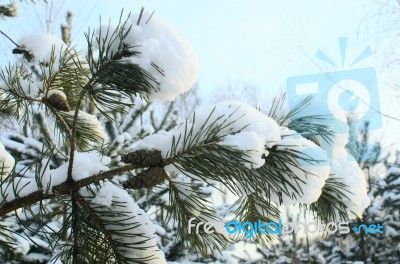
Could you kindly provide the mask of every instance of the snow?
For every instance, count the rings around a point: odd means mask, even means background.
[[[43,83],[39,81],[32,80],[32,78],[28,76],[24,76],[27,74],[23,74],[19,72],[22,71],[18,68],[12,68],[9,70],[17,72],[14,76],[14,80],[5,81],[3,80],[0,81],[0,100],[5,98],[7,97],[6,92],[10,90],[15,90],[19,93],[31,98],[38,98],[43,87]]]
[[[160,150],[163,158],[167,157],[170,150],[173,138],[173,134],[163,131],[161,131],[156,134],[150,135],[138,141],[134,144],[131,147],[129,151],[131,151],[141,149],[155,149]]]
[[[50,98],[51,95],[56,94],[62,97],[66,100],[67,100],[67,97],[63,91],[55,89],[52,89],[48,91],[47,94],[47,98]]]
[[[324,119],[319,121],[319,123],[328,126],[328,129],[334,132],[332,142],[327,142],[319,136],[315,136],[321,148],[325,150],[330,161],[331,169],[330,174],[334,177],[341,178],[345,184],[349,186],[347,190],[351,193],[347,193],[349,200],[343,199],[343,201],[347,206],[347,211],[352,220],[357,216],[361,217],[364,210],[370,204],[370,200],[368,197],[366,177],[355,160],[347,151],[347,147],[349,136],[349,127],[346,122],[341,122],[347,120],[348,116],[333,105],[328,105],[333,116],[328,116]],[[296,117],[302,116],[317,115],[320,111],[321,104],[327,103],[318,98],[313,97],[309,106],[303,111],[296,115]]]
[[[94,50],[99,50],[100,48],[109,46],[111,50],[114,54],[118,49],[118,45],[121,44],[117,41],[111,42],[112,34],[116,29],[116,27],[112,25],[101,25],[100,27],[95,30],[95,32],[96,40],[91,43],[92,46]],[[112,54],[110,53],[108,58],[110,59]],[[95,51],[93,54],[97,54]]]
[[[108,171],[109,169],[107,165],[112,161],[109,157],[101,156],[98,152],[94,151],[79,153],[81,152],[75,152],[75,156],[74,161],[72,172],[72,178],[76,181],[84,179],[104,171]],[[44,168],[48,160],[44,160],[42,163],[42,175],[41,182],[43,187],[47,188],[48,185],[50,191],[53,187],[61,184],[67,180],[67,177],[69,162],[65,163],[56,169],[49,169],[48,167]]]
[[[17,142],[9,139],[5,137],[2,137],[0,138],[4,145],[5,146],[9,149],[13,150],[14,151],[22,153],[26,148],[26,146],[24,144],[20,143]]]
[[[1,189],[0,204],[4,199],[8,202],[13,200],[17,197],[24,197],[43,188],[45,192],[51,193],[53,187],[64,183],[67,179],[67,175],[69,163],[68,162],[55,169],[50,169],[48,165],[48,159],[43,159],[39,179],[42,188],[38,187],[35,175],[22,177],[15,177],[11,183],[1,185]],[[112,160],[108,157],[102,156],[95,151],[81,153],[76,151],[72,173],[72,178],[76,181],[92,176],[101,172],[109,170],[107,166]]]
[[[197,80],[199,72],[198,62],[193,50],[187,40],[162,20],[155,15],[147,22],[151,14],[146,12],[142,16],[141,23],[137,25],[139,14],[134,14],[129,23],[125,26],[132,27],[124,42],[132,50],[140,53],[128,58],[122,58],[122,61],[128,61],[138,65],[152,75],[160,84],[160,91],[152,94],[149,100],[162,100],[160,101],[172,100],[178,95],[190,89]],[[95,49],[103,45],[110,45],[110,52],[115,54],[118,49],[119,41],[110,42],[112,32],[115,30],[115,27],[102,26],[96,30],[96,35],[100,38],[100,43],[92,43]],[[152,62],[164,71],[162,74],[152,66]]]
[[[22,236],[16,236],[17,243],[14,248],[14,253],[16,254],[20,254],[25,255],[29,252],[30,248],[30,244],[28,239]]]
[[[91,134],[98,139],[99,139],[104,143],[107,141],[108,137],[102,126],[101,122],[98,120],[96,116],[87,113],[82,111],[79,111],[78,116],[78,125],[82,124],[89,129],[90,129]],[[64,112],[65,115],[72,121],[75,114],[75,111],[72,111],[68,112]]]
[[[54,56],[59,56],[64,51],[67,46],[61,39],[54,35],[48,34],[39,33],[35,34],[30,34],[23,37],[18,41],[19,46],[27,51],[34,56],[32,62],[36,63],[45,62],[50,62],[52,56],[52,51],[54,48]]]
[[[25,79],[21,77],[19,77],[19,82],[21,86],[22,92],[27,96],[33,98],[35,98],[39,97],[40,93],[41,89],[42,91],[43,86],[42,82]]]
[[[153,15],[148,23],[145,23],[152,13],[144,13],[140,24],[136,25],[138,18],[138,14],[132,16],[132,21],[133,27],[127,38],[127,42],[133,46],[139,46],[140,54],[132,58],[132,62],[139,64],[143,68],[151,73],[160,83],[160,92],[153,94],[150,99],[170,100],[190,89],[197,79],[199,70],[196,57],[189,43],[177,32],[165,22],[156,16]],[[164,71],[164,77],[150,65],[151,61]]]
[[[33,236],[34,237],[30,237],[30,241],[31,239],[32,241],[35,245],[45,248],[48,248],[50,246],[49,243],[37,237]]]
[[[154,259],[146,261],[146,263],[155,264],[166,263],[163,252],[160,251],[157,245],[154,235],[156,232],[156,228],[150,220],[147,214],[137,205],[133,199],[125,190],[118,187],[110,182],[102,182],[100,188],[97,192],[96,196],[91,202],[91,203],[104,205],[105,209],[103,210],[122,211],[125,213],[113,218],[118,224],[104,226],[109,230],[120,230],[122,224],[125,228],[135,226],[135,228],[125,230],[123,236],[119,236],[116,232],[112,234],[113,239],[117,240],[121,243],[127,243],[136,247],[133,251],[131,248],[125,248],[123,245],[119,244],[120,254],[126,257],[135,258],[144,258],[154,256],[156,257]],[[85,189],[80,190],[81,195],[85,197],[89,196],[90,198],[91,193]],[[107,218],[107,214],[105,215],[99,215],[100,218]],[[123,209],[120,208],[122,204]]]
[[[153,225],[155,226],[156,232],[157,234],[162,236],[166,234],[167,231],[161,226],[157,224]]]
[[[15,161],[11,154],[6,151],[4,146],[0,140],[0,173],[1,179],[5,179],[10,173],[14,167],[15,163]]]
[[[45,149],[44,144],[33,138],[29,138],[29,137],[24,139],[24,143],[26,147],[31,147],[39,151],[41,151]]]
[[[25,256],[25,260],[29,263],[44,263],[50,259],[50,256],[39,253],[31,252],[33,253],[30,253]]]
[[[280,150],[288,150],[298,152],[306,158],[314,159],[314,162],[298,159],[299,167],[290,164],[286,164],[299,179],[298,183],[302,194],[295,196],[283,194],[283,204],[288,205],[296,203],[310,204],[318,200],[327,179],[332,174],[343,179],[344,183],[349,185],[349,196],[350,200],[346,201],[350,215],[355,216],[350,212],[355,212],[357,216],[361,216],[363,211],[370,203],[367,193],[366,181],[361,170],[345,149],[348,139],[348,133],[335,134],[333,144],[329,145],[320,139],[322,147],[303,137],[295,131],[286,128],[282,128],[273,120],[254,108],[246,104],[234,102],[224,102],[209,106],[204,106],[196,109],[195,121],[190,120],[186,127],[182,125],[172,132],[161,132],[144,138],[131,146],[131,150],[146,149],[157,149],[161,151],[164,159],[171,156],[170,150],[174,139],[177,146],[177,153],[182,153],[191,146],[183,145],[183,137],[186,128],[188,132],[193,126],[193,136],[201,129],[215,121],[215,125],[219,126],[226,122],[221,130],[213,141],[219,144],[243,151],[246,160],[244,165],[253,169],[261,167],[264,163],[262,155],[268,156],[268,149],[275,145]],[[203,133],[197,140],[202,143],[207,142],[207,133]],[[271,201],[279,202],[277,194],[272,194]],[[172,172],[177,172],[169,166],[165,170]],[[295,186],[298,185],[288,176],[288,180]],[[288,186],[288,191],[291,195],[295,191]],[[184,189],[181,193],[187,193]]]
[[[213,127],[221,126],[220,130],[213,141],[218,144],[231,147],[231,148],[243,151],[247,155],[244,165],[250,168],[258,168],[264,164],[262,157],[263,153],[266,157],[268,153],[265,148],[270,148],[280,140],[280,126],[273,120],[256,109],[247,104],[236,102],[222,102],[215,105],[199,107],[195,112],[195,118],[188,121],[187,126],[189,130],[193,127],[193,135],[208,126],[214,123]],[[143,149],[157,149],[161,151],[163,158],[167,158],[170,154],[173,138],[177,139],[185,134],[185,124],[183,124],[175,130],[170,132],[161,132],[148,136],[132,145],[132,150]],[[177,153],[187,150],[188,146],[183,144],[183,137],[177,142]],[[210,141],[208,133],[202,133],[197,140],[199,142],[205,142]]]
[[[390,175],[391,174],[396,175],[400,175],[400,167],[396,167],[392,166],[393,167],[390,167],[387,171],[386,175]],[[398,178],[398,179],[390,183],[392,185],[396,184],[400,184],[400,178]]]
[[[292,259],[288,257],[284,256],[279,256],[278,259],[277,259],[271,264],[282,264],[291,263],[292,261]]]
[[[102,205],[108,207],[112,206],[113,198],[114,197],[118,197],[119,193],[118,195],[119,190],[114,188],[113,189],[114,185],[111,184],[111,185],[107,182],[106,182],[103,187],[99,190],[95,198],[91,201],[92,203]]]
[[[102,126],[102,125],[98,119],[93,115],[91,115],[82,111],[79,111],[78,116],[78,122],[80,122],[85,123],[89,128],[90,126],[91,131],[96,137],[100,138],[104,141],[108,140],[107,139],[107,135]]]
[[[360,168],[357,163],[354,159],[349,158],[349,153],[344,149],[336,149],[333,155],[331,174],[341,178],[346,185],[348,186],[347,190],[350,192],[346,193],[350,200],[343,200],[347,207],[347,212],[349,213],[350,219],[355,219],[357,215],[357,217],[362,218],[363,211],[367,208],[370,203],[370,200],[368,196],[367,185],[366,181],[365,176]],[[354,211],[355,215],[351,213]]]
[[[334,177],[340,178],[348,187],[346,192],[349,200],[343,198],[343,201],[346,205],[348,214],[351,219],[355,219],[356,216],[361,218],[363,212],[368,206],[370,204],[370,200],[368,196],[366,177],[352,155],[348,153],[346,145],[348,144],[349,133],[342,124],[341,130],[344,133],[335,133],[332,139],[333,143],[328,143],[319,137],[317,137],[321,146],[328,154],[331,164],[331,170],[330,174]],[[335,125],[339,122],[332,121],[334,122],[329,123],[331,131],[336,131]]]
[[[265,136],[260,135],[253,131],[244,131],[246,132],[241,132],[233,135],[229,135],[225,136],[224,140],[219,145],[224,145],[233,147],[233,148],[242,150],[247,152],[248,158],[253,162],[244,164],[249,168],[253,168],[251,167],[257,168],[261,167],[265,162],[261,155],[269,153],[265,149],[265,144],[267,141]]]
[[[384,228],[385,236],[388,237],[396,237],[398,236],[398,232],[393,228],[389,225],[385,225]]]
[[[283,193],[282,198],[283,204],[287,206],[296,203],[301,203],[310,204],[318,200],[322,192],[322,189],[329,176],[330,168],[326,152],[311,141],[303,137],[295,131],[285,128],[281,131],[282,135],[282,140],[277,143],[277,150],[287,150],[302,153],[302,157],[307,159],[309,158],[316,161],[309,161],[298,158],[299,167],[296,167],[290,164],[286,164],[298,179],[297,183],[288,176],[285,178],[292,184],[299,187],[301,190],[300,196],[298,195],[294,196]],[[272,193],[271,201],[279,202],[279,197],[274,193]],[[295,192],[290,186],[286,186],[289,193],[290,194]]]

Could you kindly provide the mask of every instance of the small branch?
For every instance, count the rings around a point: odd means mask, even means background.
[[[0,29],[0,33],[6,37],[8,39],[15,45],[18,47],[21,47],[19,45],[6,34],[2,31]]]
[[[65,182],[57,186],[53,187],[52,193],[44,193],[41,191],[37,191],[28,195],[24,197],[18,198],[12,201],[3,203],[0,208],[0,216],[4,215],[18,209],[35,203],[47,199],[51,199],[57,197],[61,195],[68,195],[78,190],[82,187],[89,185],[92,183],[124,173],[132,170],[138,167],[134,165],[127,165],[122,167],[99,173],[90,177],[77,181],[72,185],[68,182]]]
[[[26,100],[32,102],[38,102],[38,103],[42,102],[41,99],[32,98],[19,93],[14,90],[14,91],[10,89],[10,90],[6,92],[9,92],[15,96],[20,98],[21,99]]]
[[[72,172],[74,160],[74,155],[76,147],[76,131],[79,112],[83,99],[86,93],[84,89],[80,94],[76,107],[73,121],[72,126],[71,137],[70,139],[71,147],[68,171],[68,181],[72,181]]]

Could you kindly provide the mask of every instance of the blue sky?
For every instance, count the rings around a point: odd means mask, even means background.
[[[349,37],[347,57],[349,62],[370,45],[375,54],[360,63],[356,67],[373,67],[377,68],[378,85],[380,89],[382,110],[389,114],[398,103],[399,92],[395,89],[387,69],[385,56],[397,32],[389,30],[382,30],[393,18],[384,12],[393,8],[386,2],[393,2],[394,8],[397,1],[352,0],[327,1],[309,0],[304,1],[226,0],[202,0],[115,1],[73,0],[65,1],[61,6],[62,1],[54,2],[54,11],[59,14],[52,23],[51,32],[60,35],[59,26],[64,20],[66,10],[70,9],[74,12],[73,29],[73,41],[79,45],[84,44],[84,33],[90,27],[98,27],[100,15],[105,22],[109,18],[116,23],[122,8],[126,11],[138,12],[143,5],[149,11],[155,10],[156,14],[173,26],[189,40],[197,54],[201,70],[199,83],[202,94],[207,95],[227,84],[239,82],[250,83],[257,88],[259,93],[267,94],[280,89],[284,89],[287,77],[342,69],[332,67],[314,57],[316,50],[321,49],[336,62],[340,60],[338,37]],[[19,18],[2,21],[0,28],[16,40],[25,34],[46,31],[45,20],[46,12],[42,4],[38,4],[33,8],[32,4],[17,3],[22,6]],[[400,122],[384,118],[384,128],[379,135],[385,138],[385,144],[399,143],[396,134]],[[10,50],[13,46],[4,39],[1,42],[1,57],[11,59]]]

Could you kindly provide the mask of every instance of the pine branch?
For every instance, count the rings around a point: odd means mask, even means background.
[[[20,208],[33,204],[46,199],[51,199],[61,195],[65,195],[70,194],[77,191],[81,188],[104,179],[114,177],[115,175],[119,175],[137,168],[135,165],[126,165],[121,167],[102,172],[92,176],[72,183],[66,182],[54,187],[51,192],[43,193],[43,191],[37,191],[28,195],[24,197],[16,198],[15,200],[8,202],[3,201],[0,205],[0,216],[5,215]]]
[[[287,96],[285,92],[279,97],[274,98],[271,108],[270,107],[268,115],[275,120],[282,126],[287,126],[289,129],[294,130],[302,136],[312,141],[318,145],[320,144],[316,137],[316,136],[320,136],[324,141],[331,145],[334,133],[330,127],[326,123],[331,121],[332,117],[331,116],[321,115],[303,116],[299,117],[298,115],[303,111],[310,105],[312,100],[312,96],[308,96],[289,111],[287,112],[282,111],[283,106],[287,100]]]
[[[87,58],[89,69],[94,80],[92,86],[87,88],[90,100],[98,110],[107,118],[113,118],[107,113],[111,110],[124,112],[126,107],[132,106],[132,104],[125,101],[132,96],[140,96],[147,98],[153,93],[159,91],[159,83],[152,75],[137,64],[132,63],[128,58],[139,53],[139,51],[132,51],[130,47],[124,42],[132,27],[127,27],[128,19],[122,22],[122,13],[120,21],[116,28],[111,33],[109,29],[105,33],[100,30],[99,36],[106,35],[101,39],[96,36],[94,32],[89,31],[86,35],[88,46],[88,54]],[[98,51],[93,49],[93,43],[99,47]],[[159,72],[162,71],[154,64],[151,65]],[[117,50],[113,47],[117,44]]]
[[[202,254],[209,255],[215,250],[221,253],[221,250],[225,248],[226,238],[216,230],[214,228],[212,233],[208,233],[203,230],[198,230],[201,232],[197,232],[196,228],[193,228],[189,234],[188,228],[190,219],[195,218],[195,222],[208,222],[212,220],[218,222],[220,222],[211,206],[210,202],[205,199],[204,195],[195,182],[187,183],[174,181],[168,177],[169,189],[169,201],[168,214],[166,218],[168,223],[170,220],[178,222],[177,231],[178,229],[178,239],[181,238],[190,246],[188,247],[199,250]]]
[[[92,185],[75,193],[75,197],[76,207],[71,200],[72,210],[70,221],[66,226],[71,228],[71,232],[62,252],[58,257],[66,261],[72,261],[72,263],[144,263],[162,256],[155,256],[157,249],[155,238],[149,237],[154,235],[152,231],[148,231],[147,227],[151,224],[142,211],[134,203],[133,199],[124,191],[109,182],[96,185]],[[102,187],[114,193],[110,204],[105,205],[101,203],[96,203],[96,197],[102,193]],[[96,254],[91,254],[95,250]]]
[[[32,103],[40,103],[41,100],[33,97],[25,93],[30,91],[33,84],[32,79],[32,75],[22,66],[16,67],[12,66],[8,66],[0,71],[0,79],[3,81],[4,87],[0,87],[0,90],[2,98],[0,100],[0,112],[9,111],[13,108],[14,112],[11,119],[15,119],[21,122],[26,121],[29,116],[29,109]],[[22,112],[22,118],[20,116]]]
[[[259,220],[263,223],[275,222],[280,217],[280,212],[276,205],[270,202],[267,197],[263,197],[257,193],[253,193],[242,197],[238,199],[232,207],[237,209],[234,211],[235,219],[241,223],[249,222],[252,223],[258,222]],[[272,241],[277,239],[277,235],[270,234],[277,230],[273,230],[272,231],[270,227],[269,230],[262,229],[266,232],[263,234],[259,233],[258,230],[253,230],[256,232],[248,237],[246,233],[241,235],[236,232],[234,239],[240,238],[244,239],[245,236],[247,241],[251,241],[256,243],[260,243],[264,245],[268,245]],[[248,230],[249,232],[252,230]]]
[[[8,251],[12,252],[14,244],[15,246],[16,244],[15,238],[13,235],[15,232],[7,226],[0,224],[0,248],[3,248],[7,250]],[[0,250],[0,255],[1,257],[2,253]]]
[[[97,214],[96,213],[90,206],[86,200],[78,193],[75,193],[75,199],[82,207],[88,214],[92,221],[94,221],[96,225],[105,236],[107,240],[107,241],[113,250],[116,255],[117,261],[121,261],[121,258],[118,254],[119,251],[113,240],[111,235],[105,227],[101,220],[99,219]]]
[[[343,183],[342,179],[335,177],[329,177],[326,182],[322,190],[322,194],[317,201],[309,205],[302,205],[302,207],[306,209],[311,211],[316,219],[322,222],[326,223],[331,222],[335,222],[349,219],[348,213],[346,209],[347,207],[345,202],[349,201],[348,195],[350,193],[347,189],[347,185]]]

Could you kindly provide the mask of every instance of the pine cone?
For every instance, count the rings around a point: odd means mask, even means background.
[[[149,188],[155,186],[155,185],[163,183],[163,182],[167,176],[167,175],[163,167],[157,166],[156,167],[152,167],[146,170],[139,173],[134,177],[124,182],[123,185],[124,188],[132,189],[136,189],[136,190],[144,188]]]
[[[54,93],[50,95],[47,100],[48,100],[49,104],[57,110],[61,111],[65,111],[67,112],[71,111],[71,109],[66,98],[61,95],[57,93]]]
[[[149,167],[153,166],[160,165],[162,161],[161,151],[157,150],[149,150],[141,149],[143,150],[139,150],[125,154],[121,159],[122,162],[140,166],[141,167]]]

